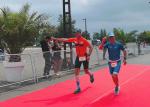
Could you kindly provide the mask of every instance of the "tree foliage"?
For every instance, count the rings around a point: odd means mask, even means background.
[[[12,12],[9,8],[5,8],[1,9],[0,18],[0,45],[8,52],[6,53],[13,54],[18,54],[22,53],[23,50],[28,46],[33,46],[35,43],[36,39],[39,34],[39,30],[45,26],[47,25],[48,21],[48,17],[43,14],[39,14],[36,12],[32,12],[34,13],[29,14],[30,6],[29,4],[25,4],[20,10],[19,12]],[[20,60],[19,58],[18,60]],[[12,60],[13,62],[13,59]]]
[[[94,32],[93,35],[93,40],[95,40],[99,39],[100,41],[100,33],[96,32]]]
[[[136,42],[136,38],[138,30],[137,32],[137,30],[133,30],[133,31],[126,33],[127,42]]]
[[[88,40],[92,39],[90,37],[90,33],[86,31],[87,32],[82,32],[82,36]]]
[[[63,16],[61,15],[59,15],[58,22],[59,23],[57,27],[57,33],[53,36],[58,37],[64,37],[63,24]],[[71,28],[72,32],[75,32],[77,29],[76,30],[75,25],[76,21],[74,20],[72,20],[71,23]],[[69,29],[68,27],[67,29]]]
[[[99,39],[97,40],[102,40],[103,37],[107,36],[107,33],[105,29],[101,29],[100,32],[95,32],[93,35],[93,40]]]
[[[48,18],[44,15],[43,14],[39,14],[36,12],[31,13],[33,14],[29,14],[30,6],[29,4],[25,4],[19,12],[13,12],[9,10],[11,9],[5,8],[1,9],[0,20],[0,32],[1,30],[0,37],[0,44],[3,45],[3,46],[7,52],[7,53],[14,54],[21,53],[25,47],[30,46],[32,46],[35,42],[35,37],[36,39],[39,31],[39,29],[40,29],[45,25]]]
[[[114,28],[113,30],[117,40],[124,44],[127,42],[127,38],[125,32],[124,33],[123,29],[118,28],[120,29]]]
[[[139,34],[137,39],[141,42],[143,42],[150,43],[150,31],[146,31],[142,32]]]

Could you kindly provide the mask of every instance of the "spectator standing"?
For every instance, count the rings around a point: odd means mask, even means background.
[[[53,64],[54,72],[56,76],[60,76],[59,72],[61,68],[62,63],[61,52],[61,48],[57,40],[54,40],[54,44],[52,48],[53,54],[52,62]]]
[[[51,67],[51,60],[52,54],[51,56],[50,50],[49,41],[51,40],[50,37],[46,36],[48,37],[46,37],[40,42],[43,54],[43,56],[45,60],[45,64],[43,76],[45,76],[49,75]]]

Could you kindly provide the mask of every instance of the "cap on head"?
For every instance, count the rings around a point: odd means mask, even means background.
[[[81,30],[76,30],[76,32],[74,34],[75,37],[80,38],[81,36]]]
[[[114,37],[115,36],[113,32],[109,32],[108,35],[110,37]]]

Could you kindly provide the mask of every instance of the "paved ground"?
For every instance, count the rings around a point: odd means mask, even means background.
[[[50,79],[47,80],[43,82],[40,82],[36,84],[30,85],[16,89],[8,92],[0,93],[0,101],[6,100],[14,97],[20,95],[30,92],[43,88],[56,83],[67,80],[68,79],[74,78],[74,75],[72,74],[68,75],[66,75],[60,78]],[[140,56],[129,59],[128,58],[128,63],[133,64],[139,64],[150,65],[150,59],[149,61],[150,54],[146,54],[144,55],[140,55]],[[97,70],[98,69],[100,69],[107,66],[105,64],[104,66],[96,67],[94,67],[91,71],[93,72]]]

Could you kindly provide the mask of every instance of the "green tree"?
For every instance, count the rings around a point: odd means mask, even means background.
[[[93,40],[99,39],[100,41],[100,36],[101,38],[100,33],[96,32],[95,32],[93,35]]]
[[[36,44],[35,42],[36,46],[40,46],[40,41],[42,40],[47,36],[51,37],[52,36],[56,36],[57,32],[57,28],[54,26],[48,23],[49,24],[42,25],[42,26],[39,30],[39,32],[37,36],[36,37]]]
[[[12,54],[19,54],[28,46],[33,46],[38,35],[39,35],[39,31],[43,26],[47,24],[48,20],[48,17],[42,14],[38,14],[37,12],[33,12],[32,14],[29,14],[30,6],[29,4],[25,4],[19,12],[13,12],[9,10],[11,9],[5,8],[1,9],[0,18],[0,32],[1,30],[0,37],[0,44],[4,47],[7,52],[7,53]],[[10,61],[16,61],[16,62],[21,60],[20,56],[11,56],[10,59]]]
[[[82,36],[87,39],[90,40],[91,38],[90,37],[90,33],[86,32],[82,32]]]
[[[59,15],[58,21],[59,23],[57,27],[57,34],[56,32],[55,37],[63,37],[64,33],[63,32],[63,16],[61,15]],[[76,30],[75,25],[76,21],[74,20],[71,21],[72,32],[75,32],[77,29]],[[67,29],[69,29],[68,27]]]
[[[138,30],[137,32],[137,30],[133,30],[133,31],[126,33],[127,41],[128,42],[136,42],[136,38]]]
[[[138,37],[138,40],[141,42],[145,42],[150,43],[150,31],[143,31],[145,32],[141,32]]]
[[[100,32],[100,38],[99,38],[102,42],[102,38],[107,36],[107,33],[105,29],[101,29]]]
[[[126,44],[127,40],[127,38],[125,32],[124,33],[123,29],[118,28],[120,29],[114,28],[113,31],[115,35],[117,40],[124,44]]]

